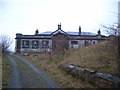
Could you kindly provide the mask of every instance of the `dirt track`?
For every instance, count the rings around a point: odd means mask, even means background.
[[[10,62],[12,67],[11,70],[11,78],[8,88],[60,88],[57,84],[47,77],[43,72],[30,62],[24,58],[20,56],[16,55],[12,55],[14,56],[7,56],[7,57]]]

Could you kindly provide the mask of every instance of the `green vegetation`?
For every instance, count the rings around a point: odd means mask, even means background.
[[[3,88],[7,88],[8,85],[10,80],[10,64],[6,57],[4,56],[3,55],[2,64],[2,86]]]

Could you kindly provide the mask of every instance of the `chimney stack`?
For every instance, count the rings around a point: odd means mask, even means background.
[[[79,30],[78,35],[81,35],[81,26],[79,26]]]
[[[58,24],[58,30],[61,30],[61,24],[62,23]]]
[[[98,35],[101,35],[101,32],[99,28],[98,33]]]
[[[36,28],[35,34],[39,34],[38,28],[37,30]]]

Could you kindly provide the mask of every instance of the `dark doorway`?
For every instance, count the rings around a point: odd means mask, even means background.
[[[89,41],[85,40],[85,46],[88,46],[89,45]]]

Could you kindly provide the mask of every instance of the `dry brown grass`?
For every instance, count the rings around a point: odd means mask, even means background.
[[[48,53],[44,53],[46,54],[41,54],[37,56],[30,55],[29,57],[27,56],[25,56],[26,58],[32,62],[37,66],[41,68],[50,78],[51,76],[53,80],[57,82],[55,83],[58,83],[61,87],[66,88],[92,88],[96,86],[93,86],[89,83],[86,82],[82,80],[78,80],[75,78],[74,78],[70,75],[69,75],[65,72],[59,69],[58,67],[61,62],[62,62],[64,61],[59,59],[63,57],[61,56],[57,56],[59,55],[52,57],[53,61],[52,59],[50,62]]]
[[[108,41],[102,42],[98,44],[82,48],[79,49],[69,50],[65,52],[64,56],[62,55],[58,55],[52,54],[50,60],[50,56],[48,53],[40,54],[36,55],[38,56],[31,55],[28,57],[27,55],[26,58],[27,58],[34,63],[48,74],[48,76],[52,77],[60,86],[67,88],[91,88],[95,87],[95,86],[82,80],[79,80],[67,74],[63,71],[58,68],[61,65],[66,66],[70,64],[72,64],[76,66],[79,66],[85,68],[94,69],[98,71],[99,72],[101,72],[115,75],[120,76],[120,73],[118,71],[117,51],[116,42],[112,41]]]
[[[10,70],[11,66],[10,68],[10,63],[9,62],[5,56],[3,56],[2,61],[2,88],[7,88],[10,80],[10,73],[11,71]]]
[[[60,64],[64,64],[65,66],[71,64],[85,68],[95,69],[96,70],[100,72],[111,74],[116,75],[120,75],[120,73],[118,71],[118,66],[117,51],[117,46],[115,42],[111,41],[104,41],[106,42],[102,42],[98,44],[86,47],[76,50],[72,51],[72,52],[69,56],[65,57],[63,62]]]

